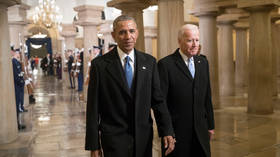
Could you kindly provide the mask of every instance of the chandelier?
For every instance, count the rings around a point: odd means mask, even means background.
[[[55,4],[55,0],[39,0],[39,5],[35,7],[34,15],[33,16],[33,20],[34,24],[46,27],[48,29],[53,27],[54,28],[60,26],[62,19],[62,15],[60,14],[59,7]]]

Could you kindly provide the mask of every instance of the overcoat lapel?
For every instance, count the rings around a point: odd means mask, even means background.
[[[135,49],[136,63],[135,73],[136,79],[135,77],[136,83],[136,90],[135,97],[136,95],[135,99],[136,98],[135,100],[137,100],[137,96],[140,96],[141,94],[140,88],[143,86],[143,80],[145,80],[145,71],[149,69],[146,68],[148,68],[146,64],[146,60],[144,56]]]
[[[192,81],[193,81],[193,79],[189,70],[182,57],[179,52],[179,50],[178,48],[174,54],[176,64],[179,68],[186,76],[188,78]]]
[[[130,96],[131,96],[131,94],[128,88],[128,86],[126,82],[126,79],[124,75],[124,71],[123,71],[119,56],[117,50],[117,48],[113,48],[115,49],[111,51],[113,52],[108,52],[111,54],[109,55],[108,56],[107,61],[109,62],[106,68],[107,68],[107,70],[112,76],[115,80],[120,86],[124,91],[126,93]]]
[[[197,84],[199,81],[201,69],[201,63],[202,65],[201,61],[198,56],[194,56],[195,71],[195,78],[194,78]]]

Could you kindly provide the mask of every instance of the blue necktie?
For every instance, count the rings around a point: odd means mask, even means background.
[[[193,62],[192,63],[191,58],[189,58],[188,61],[188,67],[191,74],[194,79],[195,71],[195,70]]]
[[[132,70],[132,68],[130,64],[129,65],[130,58],[131,57],[127,56],[126,55],[124,68],[126,79],[128,84],[129,90],[131,88],[133,75]]]

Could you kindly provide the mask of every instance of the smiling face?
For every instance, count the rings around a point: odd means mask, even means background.
[[[182,36],[178,39],[179,45],[181,50],[184,54],[190,58],[191,57],[197,54],[199,50],[199,31],[196,29],[185,29]]]
[[[112,36],[117,43],[119,47],[123,52],[128,53],[135,47],[136,41],[138,37],[138,32],[137,27],[134,21],[132,20],[127,20],[125,21],[119,21],[116,26],[116,27],[112,33]]]

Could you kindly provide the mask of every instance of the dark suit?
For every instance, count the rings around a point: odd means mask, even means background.
[[[150,113],[151,108],[153,108],[158,127],[159,136],[173,135],[173,131],[169,114],[160,89],[160,85],[157,68],[156,61],[152,56],[135,50],[134,77],[133,83],[131,91],[128,89],[120,59],[118,55],[117,48],[115,48],[103,56],[95,58],[91,64],[90,79],[88,90],[86,133],[86,150],[95,150],[100,149],[101,145],[104,152],[105,157],[152,157],[152,143],[153,135],[151,114]],[[100,138],[102,144],[99,143]]]
[[[178,48],[176,52],[160,60],[158,63],[162,91],[166,99],[168,108],[171,115],[176,138],[175,150],[168,156],[177,157],[184,157],[196,148],[192,147],[194,146],[193,141],[197,141],[198,146],[204,150],[206,156],[210,157],[210,150],[208,130],[214,129],[214,120],[211,96],[211,91],[209,77],[209,68],[207,58],[201,55],[194,56],[195,72],[195,76],[193,80],[188,68],[179,52]],[[194,155],[197,157],[200,155]]]

